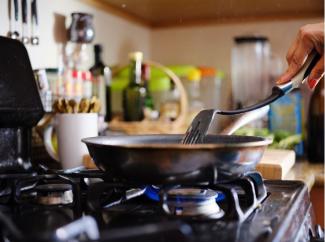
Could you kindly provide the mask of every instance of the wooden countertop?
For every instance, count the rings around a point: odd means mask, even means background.
[[[300,180],[304,182],[305,182],[308,187],[309,191],[311,191],[312,186],[323,186],[324,188],[324,164],[315,164],[309,163],[306,161],[301,161],[297,160],[296,163],[286,176],[285,179],[288,180]]]

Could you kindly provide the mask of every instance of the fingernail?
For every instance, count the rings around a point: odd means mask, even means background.
[[[277,86],[278,85],[282,84],[283,81],[280,79],[276,81]]]
[[[283,77],[282,75],[281,77],[277,79],[276,84],[282,84],[284,82]]]
[[[317,81],[316,79],[311,79],[309,80],[308,81],[308,85],[311,90],[314,89],[315,85],[316,87]]]

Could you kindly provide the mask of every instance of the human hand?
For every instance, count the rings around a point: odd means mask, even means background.
[[[309,53],[314,49],[321,55],[321,57],[312,70],[308,78],[307,82],[310,89],[313,89],[324,75],[324,23],[318,23],[316,24],[309,24],[301,27],[295,40],[289,49],[287,56],[287,61],[289,66],[286,72],[277,80],[276,84],[283,84],[290,81],[296,74],[300,69],[304,63]]]

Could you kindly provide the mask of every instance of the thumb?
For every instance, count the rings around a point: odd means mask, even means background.
[[[280,77],[276,82],[277,85],[283,84],[290,81],[297,73],[300,69],[304,62],[305,56],[302,55],[298,57],[296,56],[295,55],[293,59],[290,63],[288,68],[285,73],[281,76]]]

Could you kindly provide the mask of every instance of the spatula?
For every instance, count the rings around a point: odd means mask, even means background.
[[[202,143],[212,123],[217,117],[219,115],[233,115],[247,112],[255,110],[258,114],[261,111],[257,110],[273,102],[298,87],[305,82],[311,71],[320,58],[320,55],[316,51],[312,51],[308,56],[306,60],[298,73],[293,77],[291,81],[287,83],[273,87],[272,92],[270,96],[264,100],[258,103],[248,107],[240,109],[227,111],[210,109],[201,111],[193,120],[189,128],[188,128],[182,141],[183,144],[189,144]]]
[[[307,79],[311,71],[321,57],[316,50],[313,50],[308,56],[306,60],[298,73],[292,78],[290,82],[280,85],[275,86],[272,88],[272,92],[270,96],[267,98],[261,101],[256,104],[243,108],[235,110],[230,110],[226,111],[222,110],[219,110],[219,114],[225,115],[229,115],[238,114],[253,110],[259,108],[260,108],[271,103],[285,95],[290,92],[294,89],[299,88]]]
[[[220,118],[219,110],[209,109],[211,110],[203,110],[195,117],[187,131],[182,141],[183,144],[189,144],[204,143],[204,139],[206,135],[216,133],[214,129],[215,125],[214,124],[218,119],[218,115]],[[236,130],[253,121],[261,118],[267,114],[269,110],[269,105],[263,107],[246,113],[242,115],[238,118],[229,126],[220,133],[224,135],[229,135],[233,134]]]

